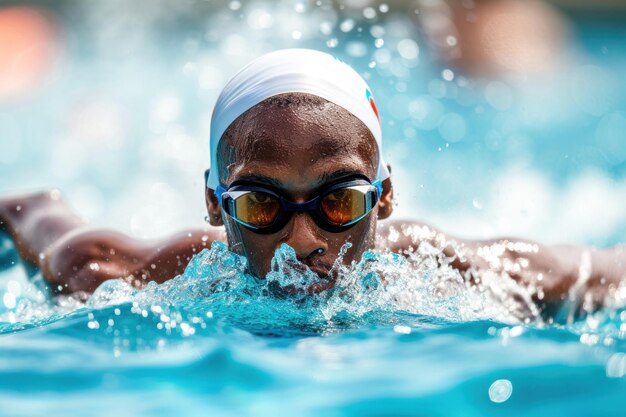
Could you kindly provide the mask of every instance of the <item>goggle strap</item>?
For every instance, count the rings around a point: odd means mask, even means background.
[[[217,199],[220,206],[222,206],[222,195],[227,191],[225,187],[221,184],[220,184],[216,187],[215,192],[215,194]]]
[[[371,184],[376,188],[377,192],[377,201],[382,195],[383,191],[382,182],[380,179],[375,179]]]

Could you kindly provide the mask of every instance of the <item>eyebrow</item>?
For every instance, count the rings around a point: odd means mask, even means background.
[[[364,175],[360,173],[350,169],[340,169],[335,171],[331,172],[324,173],[318,176],[317,180],[318,184],[323,185],[329,182],[338,180],[344,178],[353,177],[359,175]]]
[[[341,169],[334,171],[320,174],[316,179],[317,184],[316,188],[323,186],[327,183],[341,179],[357,176],[362,176],[363,174],[351,169]],[[259,183],[271,186],[275,188],[285,190],[284,183],[272,177],[260,174],[245,174],[235,180],[238,182],[244,182]]]
[[[235,182],[245,182],[260,183],[272,186],[276,188],[283,188],[283,183],[275,178],[269,176],[258,174],[245,174],[236,179]]]

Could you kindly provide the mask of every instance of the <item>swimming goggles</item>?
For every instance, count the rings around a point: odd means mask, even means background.
[[[278,192],[268,187],[244,184],[233,184],[227,190],[221,183],[215,191],[217,199],[224,211],[238,223],[254,232],[262,234],[270,234],[281,230],[289,221],[294,212],[307,212],[319,227],[324,230],[337,233],[349,229],[362,219],[374,208],[382,193],[382,183],[378,179],[372,182],[365,178],[357,178],[333,183],[321,189],[317,196],[310,200],[302,203],[296,203],[285,198]]]

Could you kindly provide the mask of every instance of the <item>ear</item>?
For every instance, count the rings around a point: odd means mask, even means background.
[[[209,174],[209,169],[207,169],[204,174],[205,183],[205,200],[209,219],[209,223],[213,226],[223,226],[223,221],[221,215],[221,208],[219,204],[218,200],[213,189],[212,189],[207,186],[207,182]]]
[[[384,219],[388,218],[391,214],[393,210],[393,188],[392,183],[390,178],[386,178],[382,183],[383,191],[378,203],[378,219]],[[388,165],[389,172],[391,172],[391,167]]]

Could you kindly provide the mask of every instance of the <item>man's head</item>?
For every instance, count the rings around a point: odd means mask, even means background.
[[[294,212],[283,227],[271,233],[259,233],[236,222],[221,207],[215,192],[216,186],[209,181],[206,197],[211,224],[217,226],[225,224],[230,247],[248,258],[252,273],[262,277],[268,272],[274,252],[284,242],[294,249],[298,258],[315,272],[323,275],[330,269],[343,245],[348,241],[353,245],[344,257],[344,264],[359,259],[363,251],[371,247],[375,236],[377,218],[386,218],[392,211],[392,190],[386,167],[382,171],[379,151],[380,145],[364,121],[343,107],[318,95],[301,92],[289,92],[269,96],[245,111],[229,124],[213,150],[214,156],[211,175],[216,183],[226,188],[241,183],[270,188],[290,202],[303,203],[317,196],[326,186],[345,180],[360,179],[368,181],[384,180],[378,203],[361,219],[345,230],[337,231],[321,227],[308,212]]]

